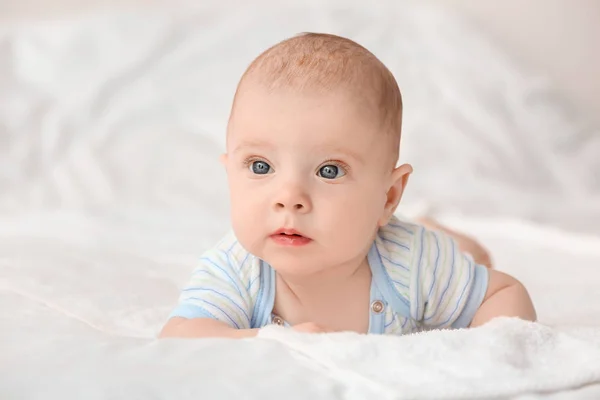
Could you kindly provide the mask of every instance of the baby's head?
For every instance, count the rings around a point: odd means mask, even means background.
[[[387,223],[399,202],[411,170],[409,164],[395,167],[398,159],[402,114],[401,94],[393,75],[372,53],[351,40],[327,34],[304,34],[284,41],[267,50],[252,62],[240,81],[233,104],[227,132],[227,153],[223,158],[230,186],[233,228],[240,243],[251,253],[265,260],[280,272],[299,275],[315,273],[325,268],[345,265],[365,256],[379,227]]]

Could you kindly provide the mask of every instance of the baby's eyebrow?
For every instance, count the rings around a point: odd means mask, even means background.
[[[272,148],[275,146],[271,143],[263,140],[247,140],[240,143],[233,149],[233,153],[252,148]]]
[[[314,149],[317,154],[333,155],[334,156],[339,155],[354,159],[357,162],[361,164],[365,163],[364,158],[358,153],[347,148],[336,145],[326,145],[324,146],[320,146]],[[240,143],[233,149],[233,153],[235,153],[250,149],[272,149],[276,146],[273,143],[263,140],[254,139],[256,140],[247,140]]]
[[[353,159],[359,163],[364,164],[365,162],[363,157],[358,153],[351,150],[347,148],[336,146],[327,146],[322,149],[328,153],[339,154]]]

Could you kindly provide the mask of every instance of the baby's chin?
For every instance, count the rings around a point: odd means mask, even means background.
[[[271,245],[255,247],[253,252],[251,249],[250,252],[262,260],[274,269],[277,273],[292,276],[308,276],[317,274],[327,268],[332,262],[326,259],[323,253],[318,251],[310,251],[315,249],[309,249],[310,245],[299,248],[295,247],[283,247],[275,246]]]
[[[315,276],[324,271],[327,267],[316,260],[312,260],[312,262],[302,262],[301,260],[283,257],[265,257],[269,259],[262,259],[268,264],[279,274],[286,277],[305,278]]]
[[[288,269],[293,270],[301,268],[307,263],[312,264],[315,260],[315,253],[307,254],[306,249],[288,248],[290,249],[282,248],[284,249],[278,248],[274,249],[269,246],[265,246],[250,252],[276,269]]]

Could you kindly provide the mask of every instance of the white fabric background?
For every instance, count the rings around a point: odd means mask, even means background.
[[[412,392],[398,392],[397,398],[431,398],[431,389],[448,385],[446,396],[480,397],[494,393],[501,397],[543,390],[547,397],[587,395],[598,389],[593,349],[600,325],[599,288],[600,150],[599,132],[584,125],[562,102],[549,85],[523,72],[475,31],[451,17],[428,8],[389,0],[363,8],[340,0],[285,7],[264,0],[231,8],[231,2],[207,1],[196,8],[178,12],[118,13],[0,27],[0,355],[0,392],[15,398],[143,398],[232,397],[365,398],[382,384],[390,390],[412,384],[410,373],[390,386],[380,382],[353,392],[347,381],[333,379],[316,365],[297,360],[292,346],[296,337],[262,338],[252,342],[154,342],[154,338],[202,250],[214,243],[229,227],[226,179],[217,158],[223,148],[228,110],[237,80],[250,60],[271,43],[301,31],[329,31],[354,38],[374,51],[395,73],[404,93],[405,122],[402,158],[416,166],[401,212],[408,214],[430,208],[451,224],[475,234],[492,250],[499,268],[514,274],[530,288],[542,322],[552,327],[548,333],[559,344],[572,343],[558,332],[567,331],[581,339],[569,358],[539,338],[540,327],[520,327],[519,335],[507,342],[506,355],[495,353],[485,337],[504,337],[515,326],[501,323],[487,330],[434,335],[442,350],[474,338],[479,344],[465,350],[465,359],[480,353],[490,363],[480,373],[504,370],[524,348],[548,357],[548,364],[521,365],[519,371],[531,378],[516,385],[514,370],[464,393],[460,378],[464,365],[455,364],[447,380],[433,380]],[[359,360],[370,347],[354,346],[348,356]],[[423,366],[434,368],[439,361],[435,354],[423,355]],[[432,335],[415,338],[417,345],[429,348]],[[590,365],[576,365],[578,351],[589,357]],[[401,355],[407,343],[399,339],[394,345]],[[276,379],[258,382],[256,377],[274,375]],[[570,370],[574,375],[562,374],[558,366]],[[389,345],[374,338],[373,346]],[[224,371],[234,372],[237,380],[225,375]],[[577,391],[578,384],[593,385]]]
[[[122,203],[197,207],[210,193],[224,198],[226,189],[221,178],[209,190],[201,174],[223,174],[214,158],[222,149],[227,114],[236,82],[250,60],[273,42],[301,31],[330,31],[357,39],[381,58],[397,76],[405,99],[403,160],[416,165],[407,194],[407,203],[426,202],[436,208],[489,215],[510,215],[556,224],[572,229],[598,233],[600,218],[600,131],[584,125],[562,103],[550,86],[518,70],[509,60],[475,32],[440,13],[408,3],[391,1],[363,8],[339,4],[275,7],[271,5],[219,7],[210,2],[190,13],[104,16],[36,24],[9,30],[3,35],[0,110],[2,135],[0,180],[4,210],[26,207],[104,205]]]

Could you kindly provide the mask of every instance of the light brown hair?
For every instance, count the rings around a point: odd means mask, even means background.
[[[394,164],[396,160],[400,139],[402,120],[402,97],[397,83],[393,75],[383,63],[367,49],[352,40],[331,34],[315,33],[304,33],[282,41],[266,50],[253,61],[242,76],[236,92],[236,98],[248,81],[257,82],[269,90],[276,90],[282,88],[292,88],[300,92],[305,91],[327,92],[342,88],[349,91],[359,101],[365,102],[367,106],[376,116],[379,123],[378,129],[387,133],[392,140],[391,145],[395,151]]]

